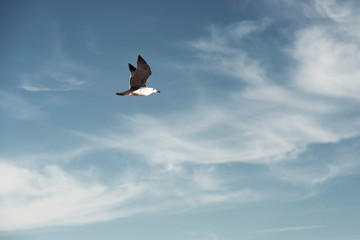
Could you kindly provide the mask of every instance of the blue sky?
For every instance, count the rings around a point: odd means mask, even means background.
[[[68,239],[170,239],[209,240],[262,239],[356,240],[360,234],[359,173],[360,139],[360,67],[360,4],[356,1],[317,0],[305,1],[276,0],[258,1],[13,1],[2,0],[0,6],[0,239],[21,240]],[[128,63],[135,64],[140,53],[153,69],[147,85],[162,91],[145,98],[115,96],[116,91],[127,90],[129,76]]]

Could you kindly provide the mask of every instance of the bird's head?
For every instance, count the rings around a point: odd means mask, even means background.
[[[151,89],[152,93],[160,93],[160,91],[153,88]]]

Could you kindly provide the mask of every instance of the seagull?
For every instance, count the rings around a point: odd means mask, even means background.
[[[160,93],[161,92],[153,88],[150,88],[146,86],[146,82],[148,78],[151,74],[152,73],[150,67],[143,58],[139,55],[138,57],[137,64],[137,68],[136,68],[132,65],[129,62],[130,78],[130,89],[126,91],[118,93],[116,93],[116,95],[125,96],[133,96],[144,97],[156,92]]]

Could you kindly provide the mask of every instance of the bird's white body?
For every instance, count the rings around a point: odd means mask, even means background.
[[[159,93],[161,92],[153,88],[148,88],[146,85],[147,80],[150,75],[151,75],[151,71],[150,67],[143,58],[139,55],[138,58],[137,64],[137,68],[136,68],[129,63],[130,77],[129,81],[130,83],[129,90],[122,92],[118,92],[115,94],[122,96],[132,96],[145,97],[150,95],[153,93]]]
[[[148,96],[153,93],[159,92],[159,91],[153,88],[143,87],[144,88],[140,88],[130,93],[129,92],[129,96],[136,96],[143,97]]]

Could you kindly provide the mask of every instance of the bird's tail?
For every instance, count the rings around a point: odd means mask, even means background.
[[[117,92],[116,95],[125,96],[129,95],[130,91],[129,90],[127,91],[121,92]]]

